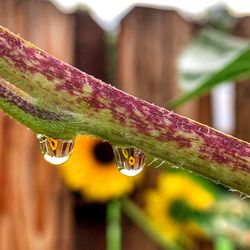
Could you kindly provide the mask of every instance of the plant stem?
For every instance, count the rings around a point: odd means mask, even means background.
[[[121,208],[119,200],[113,200],[107,203],[107,212],[106,235],[106,249],[109,250],[121,250]]]
[[[229,239],[225,237],[221,237],[223,236],[217,238],[217,240],[216,238],[214,243],[215,245],[214,249],[217,250],[234,250],[235,248],[233,242]]]
[[[158,230],[154,228],[150,221],[140,210],[134,202],[127,198],[124,198],[121,200],[122,208],[125,214],[139,226],[143,231],[149,235],[151,239],[155,242],[163,249],[170,249],[175,250],[179,249],[178,247],[172,244],[165,239]]]
[[[166,165],[180,167],[196,172],[222,184],[250,195],[250,144],[220,132],[182,116],[144,101],[120,91],[85,73],[53,57],[0,26],[0,108],[17,120],[30,128],[36,133],[43,134],[56,138],[68,139],[80,134],[89,134],[108,141],[114,145],[128,146],[139,148],[149,155],[164,160]]]

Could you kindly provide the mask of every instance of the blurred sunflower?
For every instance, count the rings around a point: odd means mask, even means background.
[[[153,190],[148,190],[145,194],[145,204],[144,208],[152,223],[166,239],[167,241],[176,243],[189,244],[192,237],[204,237],[204,234],[199,226],[195,223],[196,219],[201,219],[201,217],[205,218],[207,210],[211,208],[215,201],[214,195],[207,190],[199,183],[186,175],[175,173],[161,173],[158,178],[157,188]]]
[[[60,167],[61,173],[65,183],[71,190],[80,191],[86,200],[92,202],[105,202],[111,199],[116,198],[129,193],[134,189],[136,182],[140,179],[140,175],[135,177],[128,177],[123,175],[119,172],[114,160],[114,156],[112,146],[108,143],[89,136],[80,136],[76,138],[74,150],[69,160]]]

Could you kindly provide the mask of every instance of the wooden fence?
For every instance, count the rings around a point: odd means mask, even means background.
[[[56,168],[52,167],[43,160],[34,134],[28,129],[1,113],[0,118],[0,250],[50,250],[63,249],[67,250],[80,249],[100,250],[105,249],[105,206],[93,205],[89,206],[75,201],[61,182]],[[179,54],[191,40],[199,29],[197,25],[184,19],[175,11],[136,7],[122,20],[116,46],[118,55],[116,69],[118,87],[126,91],[161,106],[165,106],[169,100],[181,92],[177,84],[177,72],[176,61]],[[108,74],[107,35],[93,20],[86,12],[77,12],[73,14],[63,14],[48,1],[22,0],[0,0],[0,24],[19,34],[53,55],[105,81],[109,78]],[[246,140],[250,140],[250,127],[246,121],[250,114],[250,81],[246,81],[236,87],[236,135]],[[125,218],[123,228],[123,249],[137,249],[152,250],[159,249],[150,239],[129,220]],[[212,125],[211,103],[210,94],[197,100],[191,101],[176,111],[206,124]],[[250,17],[240,19],[234,33],[240,36],[250,37]],[[147,185],[153,185],[153,173],[148,179]],[[141,198],[137,197],[139,204]]]

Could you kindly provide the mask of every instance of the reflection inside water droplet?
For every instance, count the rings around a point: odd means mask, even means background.
[[[122,147],[118,147],[114,148],[114,154],[116,163],[118,167],[118,170],[123,174],[127,176],[134,176],[138,174],[142,171],[145,164],[146,156],[146,154],[141,151],[142,150],[136,148]]]
[[[59,165],[64,163],[69,159],[74,147],[74,140],[69,140],[57,139],[49,137],[44,135],[38,134],[37,137],[39,141],[41,150],[45,160],[50,163],[55,165]]]

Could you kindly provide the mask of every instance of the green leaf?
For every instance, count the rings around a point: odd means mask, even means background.
[[[169,107],[174,108],[182,104],[195,96],[199,96],[209,91],[216,85],[227,81],[243,79],[250,76],[250,45],[249,41],[242,39],[236,37],[211,28],[201,31],[196,39],[180,57],[178,65],[180,74],[179,79],[179,83],[180,87],[184,93],[182,96],[174,100],[170,103]]]

